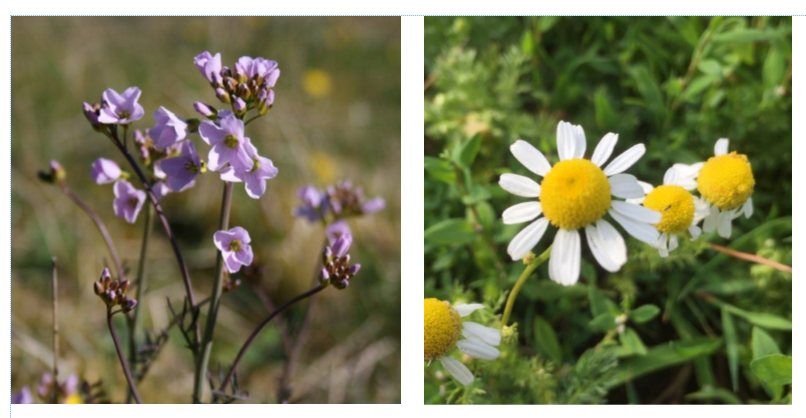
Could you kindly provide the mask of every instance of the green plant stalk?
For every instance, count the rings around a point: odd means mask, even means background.
[[[507,325],[510,316],[516,299],[522,287],[526,280],[534,271],[538,267],[547,261],[551,252],[551,246],[549,246],[543,253],[538,256],[533,258],[526,266],[517,280],[509,294],[506,301],[501,323],[502,323],[502,327]]]
[[[140,319],[140,312],[142,305],[142,299],[144,295],[147,284],[147,277],[146,273],[147,267],[146,259],[151,230],[153,226],[153,215],[152,217],[153,208],[147,204],[144,216],[144,227],[139,257],[137,275],[135,284],[137,285],[136,296],[139,306],[135,308],[129,324],[129,361],[131,369],[135,369],[136,364],[137,346],[137,335]],[[132,394],[130,391],[129,396],[131,402]]]
[[[206,323],[200,346],[201,350],[201,355],[199,356],[194,380],[193,403],[200,403],[206,378],[212,346],[213,335],[217,319],[218,310],[222,293],[224,273],[224,265],[222,253],[218,250],[216,261],[216,277],[213,286],[210,305],[208,311]],[[232,183],[225,182],[222,199],[222,205],[220,214],[218,230],[224,230],[228,229],[231,208],[232,196]]]

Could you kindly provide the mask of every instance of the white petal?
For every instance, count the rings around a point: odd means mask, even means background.
[[[610,157],[618,140],[618,134],[612,133],[608,133],[601,139],[597,145],[591,158],[591,162],[601,167]]]
[[[719,209],[714,206],[710,206],[708,215],[704,218],[703,227],[704,232],[709,233],[713,232],[717,229],[718,221],[720,217]]]
[[[732,229],[733,211],[722,211],[719,216],[718,221],[717,231],[719,235],[724,238],[730,238],[732,233]]]
[[[659,237],[659,233],[656,228],[649,224],[641,222],[639,222],[627,217],[614,210],[610,210],[609,213],[625,230],[629,234],[635,238],[656,248]]]
[[[513,260],[521,260],[539,241],[546,230],[548,225],[548,220],[544,217],[538,219],[521,230],[510,242],[508,246],[507,251]]]
[[[654,225],[659,223],[661,220],[661,216],[660,212],[638,205],[620,201],[614,200],[611,203],[612,209],[627,217],[639,222],[642,222]]]
[[[701,228],[695,225],[692,225],[688,230],[691,236],[691,241],[695,240],[701,236],[702,232]]]
[[[664,233],[660,235],[657,245],[658,250],[661,257],[667,257],[669,253],[668,244],[668,235]]]
[[[600,219],[593,225],[589,225],[585,228],[588,245],[595,258],[604,269],[610,272],[616,272],[627,262],[627,251],[625,242],[623,238],[613,226],[607,221]]]
[[[726,138],[722,138],[718,140],[717,140],[714,147],[714,155],[716,156],[720,156],[726,154],[727,154],[729,146],[729,140]]]
[[[753,212],[753,205],[752,198],[748,198],[748,199],[744,204],[742,208],[742,210],[746,218],[750,218],[752,216]]]
[[[463,352],[472,357],[487,360],[493,360],[499,357],[500,353],[498,349],[479,341],[473,340],[465,339],[457,342],[457,347]]]
[[[693,222],[693,224],[697,224],[703,219],[710,213],[710,205],[703,199],[698,197],[694,199],[695,208],[695,212]]]
[[[575,284],[578,280],[580,271],[581,255],[581,249],[579,233],[575,230],[571,230],[559,229],[554,241],[549,262],[549,274],[551,279],[560,284],[567,286]]]
[[[510,146],[511,152],[519,162],[532,172],[541,176],[545,176],[551,168],[551,165],[543,154],[533,146],[527,142],[519,139]]]
[[[604,171],[605,175],[610,176],[623,172],[628,169],[643,156],[646,150],[644,144],[636,144],[618,156],[605,167]]]
[[[586,139],[585,135],[584,130],[581,125],[572,125],[575,141],[574,158],[583,158],[586,150]]]
[[[539,197],[540,193],[540,185],[530,178],[520,175],[509,173],[505,173],[500,176],[499,181],[499,185],[505,190],[517,196],[533,198]]]
[[[697,185],[696,180],[703,163],[698,163],[690,165],[676,163],[665,172],[663,185],[677,185],[682,187],[687,190],[693,190]]]
[[[469,369],[464,364],[453,358],[445,356],[439,359],[443,367],[461,384],[466,386],[473,382],[474,377]]]
[[[638,182],[635,176],[628,174],[624,174],[622,173],[609,177],[609,181],[612,195],[620,198],[631,199],[644,197],[644,190]]]
[[[674,251],[679,245],[679,243],[677,235],[670,235],[669,238],[669,251]]]
[[[453,305],[453,309],[456,310],[460,317],[465,317],[469,315],[475,311],[484,307],[483,304],[474,303],[472,304],[459,304]]]
[[[474,322],[469,321],[463,323],[463,335],[467,338],[473,340],[477,340],[491,346],[499,346],[501,339],[501,333],[499,329],[485,326]]]
[[[638,181],[639,184],[643,190],[645,194],[647,194],[654,190],[654,186],[646,182],[640,181]]]
[[[558,153],[560,160],[565,160],[575,158],[575,149],[577,143],[573,126],[569,123],[564,121],[559,122],[557,127],[556,138]]]
[[[513,205],[503,211],[502,216],[504,224],[517,224],[530,221],[538,217],[542,213],[541,202],[530,201],[532,202],[525,202]]]

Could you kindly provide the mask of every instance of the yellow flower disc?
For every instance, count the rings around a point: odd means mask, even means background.
[[[456,344],[461,334],[461,322],[459,314],[452,308],[448,302],[442,301],[435,298],[426,298],[424,301],[424,354],[425,360],[430,360],[441,357],[448,353]]]
[[[697,186],[700,193],[707,201],[722,210],[731,210],[740,207],[752,195],[755,183],[751,165],[745,155],[733,152],[724,155],[712,157],[703,165],[698,177]]]
[[[695,208],[693,196],[682,187],[675,185],[662,185],[652,190],[645,198],[643,205],[648,208],[660,212],[662,217],[660,223],[654,226],[661,232],[668,233],[681,233],[691,226],[694,216]]]
[[[610,207],[611,201],[611,194],[610,185],[607,177],[601,169],[587,159],[571,159],[562,161],[553,166],[544,178],[541,184],[540,200],[543,212],[552,225],[564,229],[578,229],[601,219]]]

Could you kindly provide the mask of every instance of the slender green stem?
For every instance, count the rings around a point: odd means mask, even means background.
[[[133,378],[128,364],[121,350],[119,339],[115,330],[112,319],[115,313],[108,309],[107,312],[107,323],[116,351],[119,360],[129,387],[135,402],[139,404],[142,403],[140,396]]]
[[[522,287],[526,280],[534,271],[538,267],[547,261],[550,255],[551,247],[548,247],[541,255],[533,258],[525,267],[509,294],[505,304],[505,309],[502,318],[502,327],[507,325],[509,319],[516,299]]]
[[[322,284],[318,284],[317,286],[295,297],[278,307],[263,320],[252,332],[247,338],[239,351],[218,391],[224,393],[224,392],[234,376],[237,367],[243,356],[256,337],[274,317],[293,305],[298,302],[312,296],[328,287]]]
[[[216,260],[216,277],[213,286],[210,305],[208,311],[204,333],[201,340],[201,355],[199,356],[194,380],[193,403],[200,403],[202,396],[204,383],[206,378],[209,360],[212,347],[212,343],[223,286],[224,270],[224,264],[222,254],[219,250]],[[232,195],[232,183],[225,182],[222,199],[218,230],[228,230],[231,207]]]
[[[59,377],[58,359],[59,357],[59,338],[58,315],[58,276],[56,262],[56,257],[52,257],[52,341],[53,361],[52,368],[53,380],[58,387]],[[54,403],[58,403],[58,390],[54,390],[51,401]]]
[[[147,204],[144,215],[143,232],[139,257],[137,275],[135,284],[136,286],[136,298],[139,306],[135,308],[129,324],[129,360],[130,366],[133,370],[136,364],[137,346],[137,335],[140,319],[140,312],[147,285],[147,276],[146,272],[147,268],[147,253],[150,234],[153,224],[152,207]],[[131,400],[132,393],[130,391],[129,400]]]

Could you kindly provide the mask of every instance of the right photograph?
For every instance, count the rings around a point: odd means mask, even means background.
[[[425,17],[424,342],[424,395],[426,404],[792,404],[792,19],[788,17]]]

